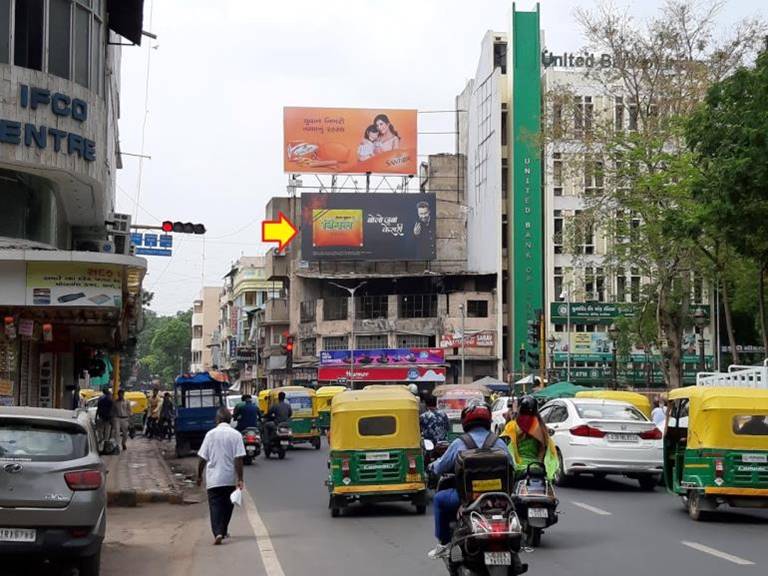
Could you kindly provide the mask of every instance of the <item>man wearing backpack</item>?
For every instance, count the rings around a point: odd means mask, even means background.
[[[454,471],[457,459],[461,453],[482,447],[505,454],[510,464],[514,463],[505,443],[495,435],[491,433],[492,414],[490,408],[485,403],[470,403],[462,410],[461,421],[465,435],[453,441],[443,456],[432,464],[433,471],[438,477]],[[455,519],[461,503],[459,492],[455,489],[437,491],[434,498],[435,535],[439,542],[437,546],[427,554],[430,559],[440,559],[449,552],[449,545],[451,538],[450,523]],[[468,446],[465,440],[466,435],[475,444],[474,446]]]

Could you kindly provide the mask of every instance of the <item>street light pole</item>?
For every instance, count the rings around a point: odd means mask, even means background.
[[[354,338],[355,316],[355,300],[354,300],[356,291],[367,283],[367,281],[363,281],[353,288],[352,288],[332,282],[328,282],[330,284],[347,291],[349,293],[351,300],[351,323],[349,347],[350,355],[350,389],[354,389]]]
[[[552,376],[554,373],[554,350],[556,345],[558,341],[553,333],[547,341],[549,352],[549,369],[547,377],[548,384],[552,384]]]
[[[619,330],[616,324],[611,324],[608,331],[610,339],[612,343],[612,384],[614,389],[618,389],[617,366],[617,343],[619,332]]]
[[[708,322],[706,315],[702,309],[698,308],[693,316],[695,326],[699,335],[699,371],[703,373],[706,369],[705,362],[705,348],[704,329]]]
[[[571,299],[572,281],[568,280],[567,287],[564,293],[560,295],[562,300],[563,294],[566,299],[567,315],[566,350],[567,372],[567,382],[571,382],[571,315],[570,311],[571,307]]]
[[[459,304],[459,308],[461,315],[461,380],[461,384],[464,384],[465,376],[465,343],[466,339],[465,324],[465,308],[463,303]]]

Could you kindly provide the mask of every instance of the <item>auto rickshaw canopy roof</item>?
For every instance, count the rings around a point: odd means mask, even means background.
[[[332,397],[343,392],[348,390],[345,386],[331,385],[323,386],[317,389],[316,394],[318,398]]]
[[[491,394],[491,390],[483,384],[478,382],[467,384],[446,384],[437,386],[433,391],[433,395],[436,397],[447,395],[454,397],[458,397],[464,395],[468,397],[475,397],[479,394],[485,397],[489,397]]]
[[[282,387],[274,388],[268,391],[270,396],[277,397],[280,392],[285,392],[287,396],[292,395],[296,396],[297,395],[305,394],[308,396],[314,397],[316,394],[314,389],[309,388],[301,386],[286,386]]]
[[[650,418],[652,409],[650,400],[644,395],[636,392],[621,390],[615,390],[597,389],[599,390],[578,391],[575,396],[577,398],[595,398],[611,400],[619,400],[627,402],[633,405],[641,411],[646,417]]]

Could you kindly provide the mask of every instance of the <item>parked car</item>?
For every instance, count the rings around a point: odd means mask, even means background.
[[[86,412],[24,407],[0,407],[0,557],[29,556],[39,560],[70,561],[77,567],[81,576],[98,576],[100,569],[100,554],[106,526],[106,502],[105,467],[98,453],[94,431]]]
[[[621,475],[638,480],[642,489],[653,490],[662,474],[662,433],[642,412],[628,402],[585,398],[554,399],[541,408],[541,415],[556,445],[561,469],[556,480],[559,484],[566,483],[571,476],[585,473],[598,477],[609,475]]]
[[[506,396],[501,396],[496,399],[492,405],[492,427],[493,431],[500,435],[507,423],[505,415],[509,409],[508,404],[510,397]]]

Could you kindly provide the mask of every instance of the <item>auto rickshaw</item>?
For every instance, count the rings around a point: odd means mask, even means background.
[[[695,386],[673,390],[668,395],[667,425],[664,437],[664,480],[669,491],[681,496],[692,520],[699,520],[708,512],[724,504],[734,507],[768,508],[768,390],[748,388]]]
[[[409,502],[414,505],[418,514],[425,514],[427,501],[426,483],[419,424],[419,404],[417,398],[406,389],[396,386],[385,388],[344,392],[334,397],[331,408],[331,424],[328,486],[330,495],[329,507],[333,517],[338,517],[344,508],[354,503],[389,502]]]
[[[630,403],[643,413],[650,420],[652,409],[651,403],[647,396],[636,392],[621,390],[606,390],[600,389],[598,390],[581,391],[576,393],[576,398],[595,398],[609,400],[617,400]]]
[[[258,406],[262,413],[266,415],[269,405],[269,400],[268,402],[270,392],[269,388],[258,392]]]
[[[444,385],[438,386],[434,389],[433,394],[437,400],[437,409],[442,411],[448,416],[451,426],[449,430],[447,440],[451,442],[465,433],[461,423],[461,413],[468,402],[473,401],[483,402],[490,398],[490,391],[483,386],[467,385],[457,385]]]
[[[131,410],[131,416],[129,422],[129,434],[132,439],[135,436],[136,432],[142,430],[144,426],[144,420],[148,405],[148,399],[145,393],[140,391],[125,391],[125,399],[129,402]]]
[[[330,422],[331,402],[334,397],[342,392],[346,391],[347,387],[341,386],[330,385],[320,387],[316,392],[318,415],[318,423],[322,433],[327,433],[330,427]]]
[[[278,402],[279,392],[285,392],[286,400],[291,406],[293,413],[290,424],[293,435],[291,444],[310,443],[314,448],[319,450],[321,446],[321,436],[318,424],[318,417],[316,393],[313,389],[297,386],[286,386],[269,390],[268,401],[270,407]]]
[[[91,399],[102,394],[102,390],[90,389],[79,389],[79,395],[82,405],[84,405]]]

